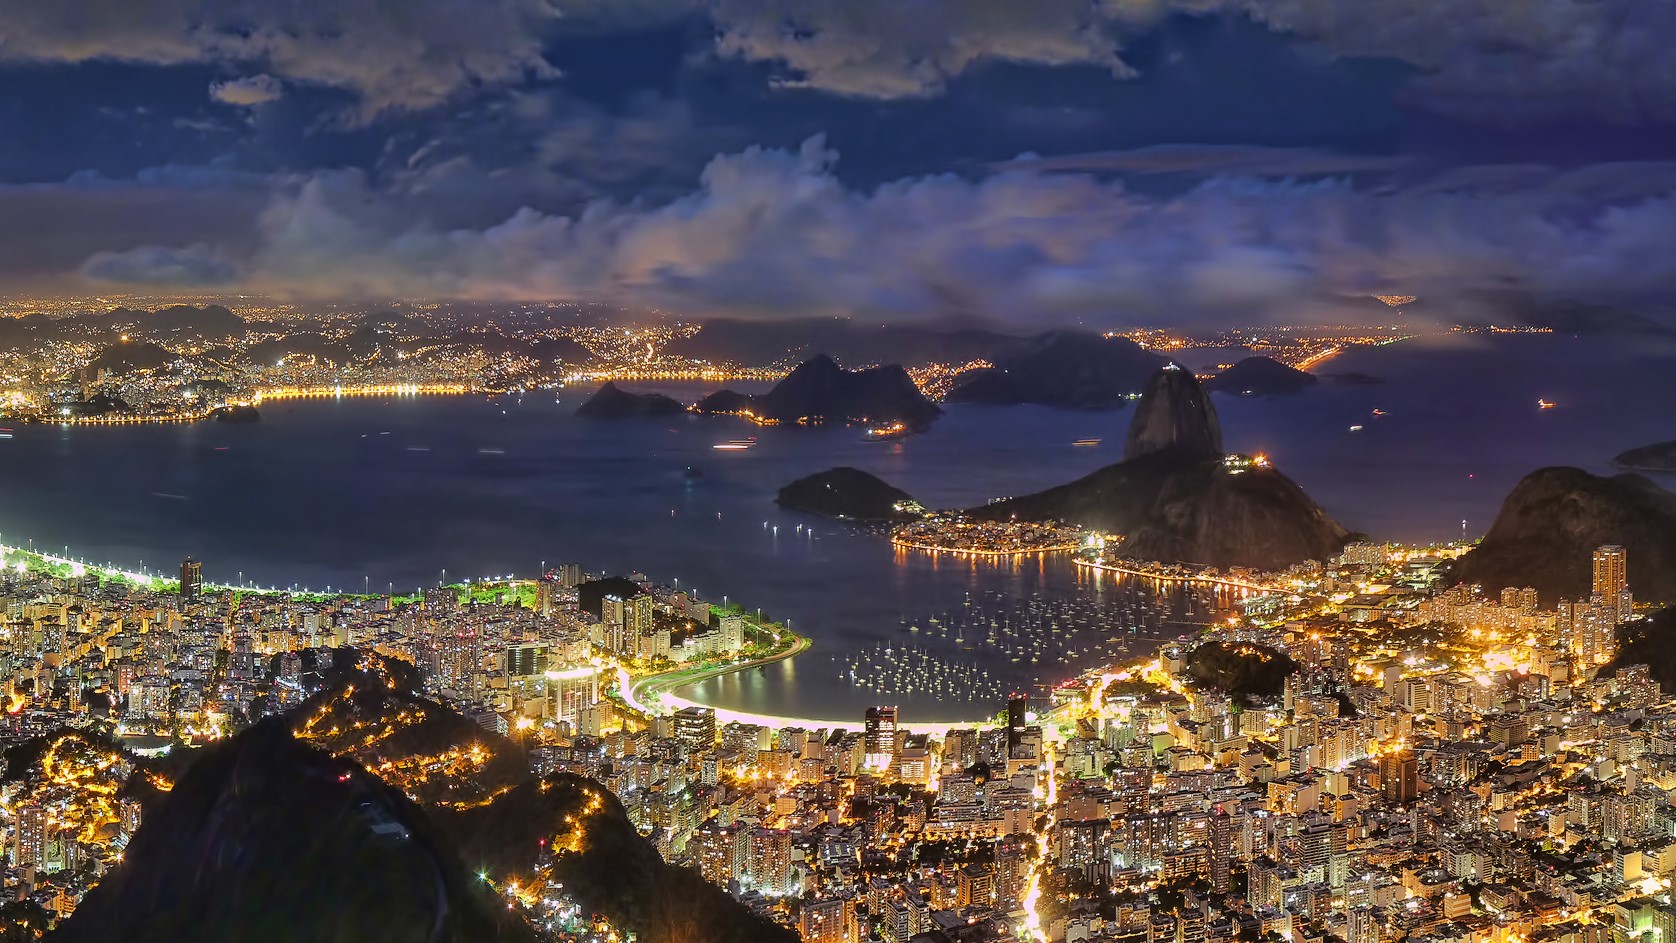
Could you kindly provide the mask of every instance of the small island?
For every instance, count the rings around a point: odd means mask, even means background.
[[[924,510],[911,496],[867,472],[851,467],[838,467],[796,480],[781,489],[776,498],[776,503],[787,508],[842,520],[871,521],[900,521],[918,517]]]
[[[607,382],[576,410],[576,416],[592,419],[625,419],[666,417],[680,414],[686,411],[686,407],[679,402],[665,395],[654,393],[638,394],[623,390],[611,382]]]
[[[1662,472],[1676,472],[1676,439],[1623,451],[1612,459],[1612,464],[1620,468],[1631,470]]]
[[[1314,375],[1294,368],[1268,357],[1256,356],[1243,359],[1203,383],[1205,390],[1248,396],[1296,395],[1317,384],[1318,380]]]
[[[717,391],[699,402],[694,410],[703,414],[740,416],[762,425],[827,425],[850,424],[881,425],[901,423],[905,431],[924,431],[943,411],[919,390],[902,366],[890,365],[857,370],[844,369],[830,356],[819,355],[800,364],[766,394],[750,395],[728,390]]]

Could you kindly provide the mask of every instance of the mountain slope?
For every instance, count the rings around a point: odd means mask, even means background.
[[[1638,601],[1676,602],[1676,496],[1637,474],[1599,477],[1577,468],[1549,467],[1532,472],[1518,483],[1504,501],[1495,521],[1479,545],[1459,560],[1453,570],[1456,581],[1481,583],[1491,593],[1507,586],[1534,586],[1548,604],[1559,598],[1585,598],[1591,590],[1591,552],[1601,545],[1618,544],[1627,548],[1629,585]]]
[[[969,513],[982,519],[1060,520],[1120,535],[1123,541],[1115,552],[1127,558],[1276,571],[1306,560],[1323,560],[1340,550],[1351,536],[1292,481],[1266,462],[1223,456],[1220,424],[1208,396],[1189,371],[1170,364],[1152,378],[1129,427],[1124,461],[1096,471],[1080,479],[1038,493],[972,509]]]
[[[1156,452],[1173,452],[1192,457],[1220,457],[1223,450],[1220,423],[1211,400],[1191,372],[1175,364],[1169,364],[1155,372],[1147,384],[1139,405],[1127,432],[1124,456],[1126,461]]]
[[[533,940],[531,930],[473,882],[418,806],[362,769],[293,739],[283,723],[270,721],[203,752],[136,835],[121,864],[86,896],[73,916],[51,937],[53,943],[122,940],[132,943],[193,943],[292,941],[487,943]]]
[[[1028,403],[1066,408],[1099,410],[1122,408],[1130,396],[1142,391],[1149,377],[1165,362],[1161,356],[1148,352],[1130,340],[1083,332],[1057,331],[1037,335],[1022,347],[997,358],[994,367],[972,371],[959,378],[947,397],[948,401],[1002,405]]]

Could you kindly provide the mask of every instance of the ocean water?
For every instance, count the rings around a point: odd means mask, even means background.
[[[1083,667],[1180,633],[1224,610],[1233,600],[1202,594],[1158,594],[1134,583],[1083,583],[1063,561],[982,564],[896,551],[876,533],[781,510],[771,500],[779,487],[800,476],[846,463],[872,471],[932,506],[967,506],[1060,483],[1119,459],[1129,412],[1082,414],[1031,407],[953,407],[930,433],[890,443],[865,442],[853,429],[762,429],[722,417],[590,423],[571,414],[589,390],[567,390],[556,396],[314,400],[267,404],[260,424],[78,428],[24,426],[0,446],[0,539],[168,572],[188,553],[204,561],[206,578],[316,588],[407,590],[446,579],[534,573],[542,563],[579,562],[586,571],[642,572],[704,595],[757,607],[815,639],[814,649],[793,661],[708,682],[687,693],[721,706],[802,716],[855,717],[870,703],[899,703],[907,720],[965,719],[996,710],[998,693],[1053,683]],[[1358,371],[1384,379],[1377,385],[1323,384],[1295,398],[1216,397],[1229,449],[1267,453],[1345,525],[1380,538],[1421,541],[1481,534],[1517,478],[1541,465],[1572,464],[1598,471],[1621,449],[1676,436],[1676,350],[1668,343],[1583,341],[1551,336],[1455,337],[1355,350],[1322,364],[1319,373]],[[758,440],[748,451],[716,451],[713,444],[750,435]],[[689,401],[703,388],[662,387]],[[1070,445],[1089,436],[1104,438],[1096,449]]]

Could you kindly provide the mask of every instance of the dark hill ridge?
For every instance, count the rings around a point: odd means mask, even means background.
[[[1166,359],[1124,338],[1109,338],[1089,332],[1055,331],[1035,336],[1024,346],[997,357],[994,367],[972,371],[959,378],[947,397],[948,401],[1002,405],[1028,403],[1075,409],[1100,410],[1122,408],[1129,397],[1140,392]]]
[[[1591,590],[1591,557],[1595,548],[1613,543],[1627,548],[1630,587],[1638,601],[1676,602],[1676,496],[1637,474],[1600,477],[1577,468],[1549,467],[1532,472],[1518,483],[1504,501],[1496,519],[1479,545],[1455,563],[1454,576],[1458,582],[1480,583],[1492,594],[1507,586],[1534,586],[1548,605],[1560,598],[1585,598]]]
[[[768,321],[728,319],[706,321],[697,334],[672,341],[665,349],[665,353],[715,362],[759,366],[803,360],[822,352],[849,363],[895,363],[917,365],[935,362],[958,364],[978,359],[992,361],[1021,342],[1017,337],[979,329],[941,329],[902,325],[868,325],[841,318],[813,318]]]
[[[1125,536],[1119,552],[1129,558],[1227,568],[1240,566],[1273,572],[1306,560],[1325,560],[1338,552],[1351,536],[1295,483],[1272,467],[1232,467],[1220,458],[1195,458],[1161,451],[1106,467],[1080,479],[1039,493],[973,509],[969,513],[986,519],[1061,520]]]
[[[687,409],[681,403],[663,394],[653,393],[638,394],[623,390],[611,382],[607,382],[576,410],[576,415],[584,418],[601,419],[654,418],[683,414]]]
[[[1618,454],[1611,460],[1616,467],[1632,470],[1665,471],[1676,471],[1676,440],[1671,440],[1628,450]]]
[[[87,369],[93,376],[103,372],[124,375],[140,371],[158,370],[176,360],[176,355],[159,345],[148,341],[123,341],[106,347],[89,362]]]
[[[487,806],[437,812],[439,826],[454,838],[467,865],[493,873],[528,873],[546,838],[581,849],[557,860],[552,876],[579,900],[648,943],[797,943],[796,933],[758,917],[692,870],[666,864],[652,845],[640,836],[617,799],[593,780],[563,773],[514,789]],[[575,834],[564,822],[575,820]]]
[[[361,768],[294,740],[283,723],[269,721],[201,753],[155,812],[150,812],[119,865],[85,897],[72,917],[49,937],[55,943],[122,940],[131,943],[190,943],[324,941],[490,943],[534,940],[533,932],[468,875],[441,834],[413,802]]]
[[[1294,368],[1267,357],[1258,356],[1245,358],[1203,383],[1204,388],[1211,391],[1260,396],[1297,394],[1319,382],[1312,374]]]
[[[725,390],[707,397],[695,408],[702,413],[752,413],[758,418],[785,424],[902,423],[915,430],[924,430],[943,412],[920,391],[902,367],[895,365],[852,371],[843,369],[832,357],[821,354],[802,363],[764,395],[750,396]]]
[[[1224,452],[1219,419],[1211,400],[1190,371],[1172,363],[1156,371],[1147,384],[1140,403],[1128,429],[1124,455],[1126,461],[1156,452],[1172,452],[1195,458],[1220,458]]]
[[[900,507],[911,500],[911,496],[867,472],[851,467],[838,467],[799,479],[785,486],[778,492],[776,503],[784,507],[839,519],[875,521],[900,520],[918,516]]]
[[[1125,461],[1106,467],[1073,482],[1030,495],[972,509],[969,513],[983,519],[1060,520],[1122,535],[1121,556],[1174,563],[1279,570],[1306,560],[1324,560],[1339,551],[1351,536],[1291,480],[1267,463],[1223,456],[1219,423],[1209,398],[1190,372],[1172,364],[1159,371],[1149,384],[1130,426]]]
[[[587,913],[599,913],[646,943],[706,943],[713,940],[773,943],[796,943],[794,939],[696,875],[665,863],[654,846],[641,837],[611,793],[596,780],[573,776],[534,777],[524,750],[508,738],[482,729],[472,720],[418,693],[416,670],[408,663],[350,649],[305,652],[304,683],[319,689],[287,716],[294,730],[344,761],[399,774],[444,753],[471,754],[477,759],[450,771],[431,772],[417,784],[409,780],[428,816],[471,871],[481,871],[498,880],[529,877],[542,848],[576,847],[581,852],[559,857],[554,874]],[[616,592],[639,592],[632,584],[598,581]],[[584,807],[598,802],[598,811],[583,816]]]

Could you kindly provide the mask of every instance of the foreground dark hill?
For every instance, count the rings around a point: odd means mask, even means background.
[[[612,795],[597,780],[563,775],[539,780],[530,770],[526,752],[517,744],[419,693],[414,668],[407,663],[347,648],[309,653],[316,663],[305,666],[304,681],[318,690],[286,717],[299,736],[347,761],[354,761],[412,792],[471,872],[483,872],[497,881],[532,881],[542,849],[569,850],[554,859],[552,872],[586,913],[599,913],[646,943],[705,943],[712,940],[775,941],[795,940],[698,876],[663,862],[655,847],[638,833]],[[456,758],[439,768],[437,757]]]
[[[1056,331],[1036,336],[1022,347],[999,356],[992,367],[972,371],[959,378],[947,397],[948,401],[1002,405],[1029,403],[1074,409],[1100,410],[1122,408],[1130,397],[1140,392],[1165,359],[1124,338],[1109,338],[1088,332]]]
[[[1130,425],[1124,461],[1056,488],[970,510],[970,514],[983,519],[1058,520],[1123,535],[1117,553],[1125,557],[1163,562],[1278,570],[1306,560],[1324,560],[1341,549],[1351,536],[1292,481],[1266,462],[1223,456],[1220,426],[1209,398],[1190,372],[1171,365],[1153,377]]]
[[[1454,574],[1456,581],[1482,584],[1491,594],[1507,586],[1534,586],[1548,605],[1560,598],[1586,598],[1591,591],[1591,559],[1593,550],[1608,543],[1627,548],[1630,587],[1638,601],[1676,602],[1676,495],[1635,473],[1602,478],[1577,468],[1549,467],[1532,472],[1518,483],[1504,501],[1495,521],[1479,545],[1456,563]]]
[[[832,357],[821,354],[802,363],[764,395],[749,396],[725,389],[707,397],[696,406],[697,411],[707,413],[739,413],[749,411],[757,417],[784,424],[805,423],[813,424],[876,423],[902,422],[912,429],[925,429],[943,411],[920,391],[902,367],[895,365],[853,371],[842,368]]]
[[[566,850],[554,863],[552,877],[593,911],[607,915],[615,925],[633,930],[638,940],[663,943],[797,943],[797,934],[757,917],[693,871],[665,864],[653,846],[638,834],[618,801],[593,779],[561,774],[512,790],[487,806],[438,811],[437,822],[456,842],[468,866],[492,873],[530,873],[541,851],[540,840],[548,840],[554,848]]]
[[[471,877],[420,808],[361,767],[294,740],[283,723],[270,721],[203,752],[139,830],[119,866],[87,894],[72,917],[49,938],[55,943],[122,941],[129,943],[202,943],[290,941],[489,943],[534,940],[533,933]]]

